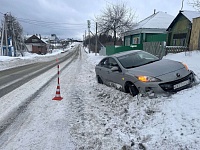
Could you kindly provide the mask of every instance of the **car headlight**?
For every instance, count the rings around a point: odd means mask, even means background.
[[[160,79],[148,76],[137,76],[138,80],[144,82],[160,82],[161,80]]]
[[[187,70],[189,70],[187,65],[183,63],[182,63],[186,69]]]

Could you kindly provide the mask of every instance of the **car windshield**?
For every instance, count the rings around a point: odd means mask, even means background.
[[[117,58],[123,67],[127,69],[137,67],[151,63],[152,63],[159,60],[159,58],[153,55],[143,51],[138,51],[140,52],[136,52],[129,54],[128,54],[121,56],[117,57]]]

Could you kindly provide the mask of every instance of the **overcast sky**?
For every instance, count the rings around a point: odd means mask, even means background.
[[[82,39],[83,35],[87,29],[87,20],[91,20],[92,32],[96,32],[94,30],[95,22],[93,21],[96,16],[100,15],[102,10],[109,4],[114,4],[118,2],[125,2],[127,6],[133,10],[137,16],[136,21],[140,21],[153,14],[154,8],[157,11],[161,11],[166,12],[171,15],[176,16],[181,8],[182,4],[182,0],[120,0],[30,0],[0,0],[0,19],[3,20],[3,14],[8,12],[18,19],[24,30],[24,34],[32,35],[33,34],[39,34],[49,36],[52,34],[56,34],[59,38],[75,38]],[[188,4],[188,0],[184,0],[183,10],[195,10],[190,6]]]

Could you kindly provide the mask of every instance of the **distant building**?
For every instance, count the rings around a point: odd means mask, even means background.
[[[50,43],[53,43],[54,44],[59,42],[59,40],[57,36],[55,35],[57,34],[51,34],[50,38],[49,39]]]
[[[40,54],[46,54],[48,49],[47,47],[48,47],[46,42],[45,42],[35,35],[32,35],[32,36],[28,38],[25,42],[25,43],[27,47],[29,52]]]

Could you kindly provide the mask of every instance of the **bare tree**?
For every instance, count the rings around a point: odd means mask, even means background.
[[[200,0],[192,0],[192,2],[189,1],[189,4],[195,8],[196,10],[200,11]]]
[[[134,23],[133,24],[133,20],[135,17],[135,13],[132,13],[131,9],[126,7],[127,6],[123,3],[121,4],[113,4],[107,5],[107,7],[102,11],[102,15],[101,15],[97,17],[96,18],[97,21],[95,22],[98,22],[98,28],[100,33],[104,33],[109,34],[114,36],[114,45],[116,45],[116,38],[117,36],[121,36],[121,33],[124,32],[129,29],[133,27]]]

